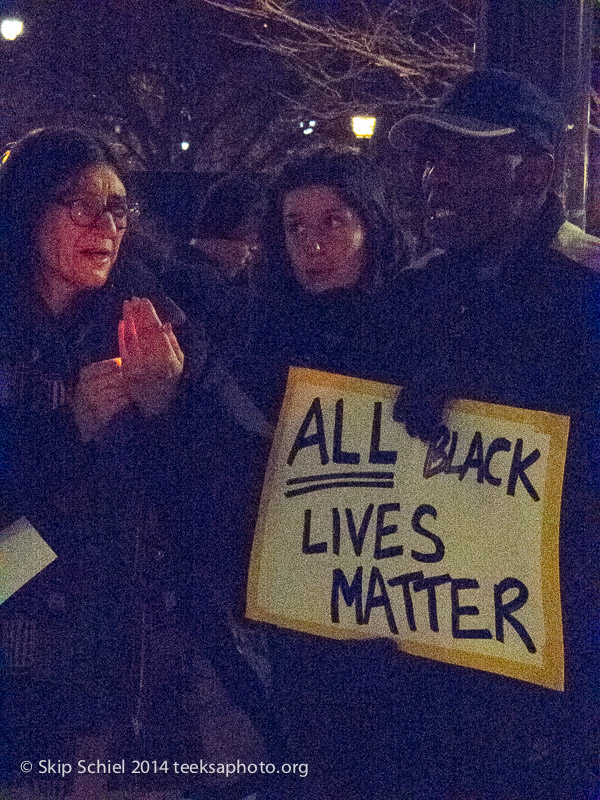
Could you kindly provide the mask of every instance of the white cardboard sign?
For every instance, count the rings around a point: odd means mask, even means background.
[[[401,650],[425,657],[493,672],[560,690],[565,689],[558,554],[561,498],[569,419],[558,415],[470,401],[458,401],[448,415],[446,433],[436,449],[408,436],[390,416],[399,387],[292,367],[267,469],[253,546],[247,596],[247,617],[307,633],[336,638],[393,637]]]

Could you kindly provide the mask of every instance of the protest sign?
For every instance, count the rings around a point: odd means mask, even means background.
[[[408,435],[390,416],[399,387],[310,370],[291,368],[264,482],[249,572],[247,617],[291,629],[333,638],[393,637],[401,650],[424,657],[488,671],[563,690],[564,674],[559,567],[559,518],[569,419],[553,414],[471,401],[457,401],[450,411],[438,445],[429,447]]]

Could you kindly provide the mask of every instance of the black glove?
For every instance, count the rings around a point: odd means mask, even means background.
[[[444,407],[448,398],[446,393],[438,389],[434,391],[427,389],[420,385],[414,384],[407,386],[401,390],[396,400],[393,411],[393,419],[397,422],[404,425],[408,434],[412,437],[417,437],[427,444],[434,443],[439,439],[440,429],[443,424]]]

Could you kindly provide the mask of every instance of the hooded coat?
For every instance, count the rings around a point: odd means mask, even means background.
[[[309,797],[396,797],[396,767],[388,744],[395,730],[387,688],[395,661],[395,646],[388,640],[364,642],[339,641],[274,629],[269,638],[274,672],[275,696],[286,720],[288,758],[309,762]],[[388,264],[372,264],[359,286],[312,295],[302,289],[290,275],[286,264],[271,264],[266,286],[254,315],[251,345],[237,365],[239,382],[274,424],[283,398],[289,366],[304,367],[375,380],[397,379],[397,361],[389,359],[390,349],[397,355],[404,346],[398,320],[404,317],[397,298],[392,306],[383,278]],[[398,346],[390,348],[389,339],[392,334]]]

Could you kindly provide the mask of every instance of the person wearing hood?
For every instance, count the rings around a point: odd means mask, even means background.
[[[285,164],[270,187],[263,225],[266,270],[249,349],[240,368],[243,382],[260,406],[271,411],[282,397],[289,366],[309,367],[363,377],[382,377],[387,374],[384,342],[386,335],[384,306],[387,289],[395,269],[394,236],[381,199],[373,166],[364,156],[351,152],[323,149],[296,158]]]
[[[358,377],[379,379],[391,376],[387,368],[388,337],[397,335],[397,306],[390,317],[386,298],[394,267],[393,233],[375,189],[377,184],[371,163],[355,152],[318,150],[287,162],[271,185],[263,228],[266,258],[266,278],[250,351],[244,354],[242,384],[273,422],[283,397],[289,366],[305,367]],[[284,631],[272,631],[270,642],[274,668],[274,691],[287,722],[288,760],[306,761],[310,766],[305,797],[326,800],[331,798],[396,797],[395,764],[390,760],[389,739],[395,734],[387,700],[386,677],[394,662],[391,641],[341,642]]]

